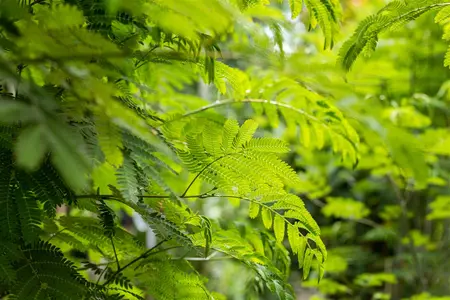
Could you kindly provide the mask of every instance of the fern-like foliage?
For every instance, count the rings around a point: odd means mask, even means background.
[[[340,50],[338,62],[345,70],[349,70],[355,61],[360,55],[369,56],[376,48],[380,34],[386,31],[396,29],[428,12],[438,12],[435,19],[436,22],[444,26],[444,39],[449,41],[448,26],[445,26],[449,21],[450,4],[446,1],[438,0],[424,0],[402,1],[398,0],[389,3],[375,14],[368,17],[360,23],[354,33],[343,45]],[[450,66],[450,54],[447,53],[444,65]]]
[[[46,299],[53,298],[80,299],[89,293],[90,284],[79,275],[72,263],[67,260],[59,249],[49,243],[43,242],[39,242],[25,247],[16,248],[17,246],[7,243],[2,243],[2,261],[8,261],[1,267],[6,271],[7,279],[11,284],[11,289],[9,292],[17,299]]]
[[[340,5],[338,1],[328,0],[308,0],[303,1],[310,12],[310,28],[314,28],[318,25],[320,26],[323,32],[325,39],[324,45],[324,49],[333,48],[334,44],[334,39],[337,32],[339,28],[340,10]],[[294,12],[297,8],[296,8],[295,0],[294,1],[290,1],[291,7],[293,10],[293,16],[295,15]]]
[[[316,257],[321,265],[326,258],[326,250],[320,238],[320,229],[304,206],[302,200],[294,195],[287,193],[284,189],[285,185],[294,186],[301,183],[296,173],[284,162],[278,158],[276,154],[287,152],[289,147],[281,141],[269,138],[252,138],[258,126],[254,120],[248,120],[240,127],[237,121],[229,120],[224,124],[221,134],[218,132],[208,135],[198,127],[191,129],[186,137],[187,149],[179,151],[180,157],[190,171],[197,174],[194,180],[199,177],[219,190],[218,196],[228,198],[234,202],[243,200],[249,203],[249,216],[255,218],[260,214],[264,225],[268,230],[273,228],[277,240],[282,242],[286,233],[293,252],[299,256],[299,260],[304,268],[304,273],[307,277],[311,266],[312,257]],[[238,176],[246,173],[245,177]],[[206,122],[207,126],[214,126]],[[307,231],[304,235],[301,230]]]
[[[244,98],[222,100],[182,114],[169,115],[162,125],[162,132],[172,139],[179,140],[183,135],[183,124],[191,117],[195,117],[200,114],[214,122],[222,122],[218,116],[213,114],[207,114],[214,109],[219,109],[224,106],[230,106],[245,103],[252,107],[256,115],[262,115],[266,117],[271,127],[277,128],[283,120],[286,126],[290,130],[299,132],[300,142],[305,149],[316,150],[328,149],[341,154],[342,160],[354,166],[358,164],[358,153],[359,137],[355,130],[347,119],[329,100],[301,84],[296,80],[286,77],[281,77],[270,72],[255,72],[258,78],[248,82],[248,88],[242,86],[236,93],[245,94]]]
[[[324,35],[324,49],[333,48],[336,34],[339,29],[339,23],[341,15],[341,9],[339,1],[327,0],[288,0],[289,7],[291,11],[291,18],[296,20],[305,5],[309,13],[309,29],[314,29],[319,25]],[[236,0],[242,9],[246,10],[260,6],[267,5],[271,1],[259,0]],[[279,2],[283,2],[283,0],[276,0]]]
[[[281,299],[294,299],[291,285],[285,283],[284,279],[288,274],[289,270],[288,268],[290,261],[287,251],[278,243],[274,243],[272,236],[266,236],[262,233],[250,228],[231,228],[227,230],[218,230],[214,236],[211,244],[211,248],[222,255],[227,255],[237,260],[246,267],[251,269],[254,273],[253,283],[258,286],[255,282],[263,283],[267,289],[274,293]],[[201,245],[205,243],[205,239],[200,235],[194,235],[193,238],[196,244]]]
[[[62,180],[50,164],[47,162],[37,171],[30,174],[16,169],[11,151],[2,149],[0,153],[1,161],[0,165],[2,186],[1,187],[1,197],[2,223],[1,236],[7,240],[16,242],[23,241],[28,243],[37,241],[41,230],[40,228],[43,212],[52,217],[55,214],[56,206],[73,199],[73,194],[65,185]]]

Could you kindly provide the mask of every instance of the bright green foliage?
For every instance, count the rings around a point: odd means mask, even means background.
[[[275,156],[276,153],[282,153],[288,150],[287,145],[278,140],[267,138],[251,138],[257,127],[256,121],[248,120],[240,127],[235,120],[228,120],[224,125],[222,131],[213,136],[205,136],[203,129],[214,127],[213,123],[206,122],[205,128],[201,129],[197,126],[193,129],[194,134],[186,134],[187,150],[182,150],[179,155],[190,171],[197,173],[197,177],[202,178],[219,190],[213,196],[228,198],[232,201],[236,199],[249,202],[249,216],[255,218],[260,214],[264,225],[268,229],[273,228],[278,241],[283,241],[287,226],[288,239],[294,253],[303,254],[305,250],[311,255],[303,257],[305,261],[309,260],[309,267],[314,253],[321,253],[320,264],[326,259],[326,251],[320,238],[320,229],[306,209],[302,200],[294,195],[286,193],[284,189],[284,184],[294,187],[301,183],[293,170],[285,163]],[[316,244],[318,252],[312,252],[308,240],[312,241]],[[306,230],[307,234],[301,234],[300,229]],[[245,177],[239,176],[246,173]]]
[[[358,27],[350,39],[346,41],[340,50],[339,59],[339,63],[344,69],[349,70],[358,56],[362,55],[367,57],[371,55],[376,48],[380,34],[386,31],[400,28],[410,21],[414,20],[424,14],[430,12],[436,12],[435,22],[443,26],[444,30],[443,40],[450,40],[450,34],[447,32],[450,27],[446,26],[450,19],[450,10],[448,1],[442,0],[416,0],[408,1],[396,0],[390,2],[375,14],[368,17],[360,23]],[[444,63],[445,66],[450,66],[450,53],[448,50],[446,56]]]
[[[351,219],[361,219],[367,216],[371,211],[367,208],[366,208],[364,204],[356,201],[352,199],[338,198],[329,197],[326,198],[327,204],[322,208],[322,212],[325,216],[330,217],[344,218]]]
[[[449,300],[450,298],[449,296],[440,297],[432,296],[428,293],[422,293],[418,295],[414,295],[414,296],[409,299],[411,300]]]
[[[304,281],[303,286],[311,288],[311,287],[318,288],[321,293],[328,295],[332,295],[345,294],[349,292],[349,288],[346,286],[330,279],[324,279],[319,283],[314,280]]]
[[[427,219],[431,220],[438,219],[446,219],[450,218],[450,197],[448,196],[439,196],[432,202],[429,204],[431,211],[427,216]]]
[[[336,36],[339,29],[339,23],[341,16],[340,2],[333,0],[288,0],[290,10],[292,19],[297,18],[301,11],[303,6],[304,6],[308,9],[310,21],[309,22],[309,29],[313,29],[319,24],[325,38],[324,45],[324,49],[333,48]],[[253,12],[260,14],[264,11],[261,9],[261,5],[267,4],[271,2],[270,0],[234,0],[234,2],[238,2],[246,11],[246,12],[251,14]],[[283,0],[272,1],[275,2],[283,2]]]
[[[397,281],[396,277],[392,274],[376,273],[378,274],[362,274],[358,276],[355,280],[355,284],[366,287],[375,286],[381,286],[384,282],[393,283],[397,283]]]

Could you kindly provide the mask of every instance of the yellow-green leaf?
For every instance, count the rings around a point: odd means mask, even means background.
[[[314,252],[314,254],[317,259],[317,271],[319,275],[318,280],[319,283],[324,274],[324,267],[323,263],[324,261],[322,253],[317,249],[315,249]]]
[[[285,232],[285,224],[284,220],[280,215],[276,214],[274,218],[274,231],[277,241],[281,243],[283,241]]]
[[[237,121],[233,119],[229,119],[225,122],[222,135],[222,149],[225,153],[226,152],[232,147],[233,143],[234,140],[239,131],[239,125]]]
[[[300,240],[298,250],[298,258],[299,268],[302,268],[304,263],[306,246],[307,246],[307,239],[304,237],[300,237]]]
[[[303,0],[289,0],[289,3],[292,15],[292,19],[295,19],[300,13],[302,9]]]
[[[89,164],[86,156],[83,150],[83,142],[80,136],[74,133],[70,127],[63,123],[52,120],[47,120],[49,129],[46,133],[48,143],[52,153],[52,161],[68,185],[76,191],[84,189],[87,184],[87,175],[89,168]]]
[[[306,279],[309,275],[312,263],[313,255],[312,251],[309,247],[306,251],[304,260],[303,269],[303,279]]]
[[[249,209],[249,217],[251,218],[255,218],[257,217],[259,213],[260,205],[258,203],[254,202],[250,202]]]
[[[294,254],[298,253],[298,252],[300,245],[301,239],[299,235],[298,229],[296,225],[288,224],[287,228],[287,232],[288,238],[291,248],[291,249]]]
[[[325,268],[323,263],[318,263],[318,272],[319,274],[318,281],[319,283],[322,279],[324,275]]]
[[[301,118],[299,120],[300,131],[300,135],[301,141],[302,143],[305,148],[309,148],[311,144],[311,140],[310,125],[307,121]]]
[[[99,188],[101,193],[106,193],[109,189],[109,185],[117,185],[116,178],[116,170],[112,165],[107,162],[105,162],[92,170],[91,179],[92,177],[94,187],[95,189]]]
[[[325,142],[325,133],[323,128],[320,124],[316,123],[313,123],[311,124],[315,135],[315,144],[317,148],[317,149],[321,150],[324,146]]]
[[[121,133],[117,126],[109,121],[105,117],[101,117],[96,120],[96,126],[98,133],[98,141],[107,161],[116,166],[120,166],[123,162],[123,157],[122,152],[120,148],[122,148],[122,140]]]
[[[261,212],[264,226],[268,229],[271,229],[273,220],[272,213],[268,208],[264,207],[263,207]]]
[[[33,170],[37,169],[44,157],[47,151],[48,144],[45,138],[45,128],[41,125],[29,127],[22,131],[17,140],[15,152],[16,156],[17,163],[24,168],[28,170]]]
[[[239,147],[250,141],[258,126],[258,124],[256,121],[249,119],[250,120],[246,120],[239,130],[239,131],[233,143],[233,147]]]

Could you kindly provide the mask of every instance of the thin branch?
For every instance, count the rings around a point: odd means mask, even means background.
[[[234,257],[228,256],[223,256],[219,257],[211,258],[193,257],[188,257],[184,258],[184,260],[191,261],[217,261],[224,260],[235,259]]]
[[[114,253],[117,265],[117,268],[120,269],[120,266],[118,258],[116,251],[115,245],[114,244],[113,239],[111,236],[110,239]]]
[[[197,114],[207,110],[223,106],[240,103],[259,103],[272,105],[289,109],[297,112],[314,121],[321,123],[319,119],[307,113],[303,110],[292,106],[288,104],[275,101],[268,100],[262,99],[252,99],[248,99],[236,100],[232,99],[228,99],[220,101],[217,101],[211,104],[204,106],[200,108],[186,113],[182,115],[177,118],[172,119],[166,122],[167,123],[173,122],[189,116]]]
[[[105,267],[99,275],[98,279],[97,280],[96,284],[97,286],[101,278],[108,269],[108,267],[110,263],[107,263]]]
[[[184,198],[191,187],[194,183],[204,171],[210,167],[213,164],[221,159],[230,155],[232,154],[226,154],[226,155],[219,157],[214,160],[208,164],[201,170],[197,174],[194,178],[190,183],[184,192],[180,197],[180,198]],[[235,154],[234,152],[233,154]]]
[[[423,13],[435,9],[437,9],[448,6],[450,5],[450,3],[436,3],[434,4],[430,4],[430,5],[417,8],[400,15],[385,23],[379,30],[378,33],[381,33],[381,31],[391,26],[397,22],[404,20],[410,20],[411,18],[415,19],[415,16],[421,16],[419,15]],[[377,35],[376,31],[373,35]]]
[[[183,257],[174,258],[171,260],[181,260],[196,261],[206,261],[213,260],[213,259],[219,252],[215,251],[217,252],[214,252],[210,255],[207,257],[187,257],[181,256]],[[220,258],[215,258],[218,259],[228,259],[232,257],[218,257]]]
[[[100,198],[103,200],[120,200],[120,197],[118,197],[113,195],[99,194],[101,195],[93,194],[88,194],[86,195],[80,195],[74,196],[78,199]],[[170,195],[138,195],[135,197],[141,198],[162,199],[167,199],[171,197]],[[205,198],[210,192],[215,190],[217,188],[213,188],[212,190],[202,194],[186,196],[179,196],[179,198]]]
[[[204,106],[200,108],[186,113],[176,118],[170,120],[164,123],[165,124],[173,122],[205,111],[211,109],[223,106],[240,103],[257,103],[273,105],[278,107],[282,107],[293,111],[304,116],[306,118],[321,125],[321,126],[331,129],[323,122],[316,117],[310,114],[303,110],[288,104],[276,101],[261,99],[257,99],[249,98],[240,100],[228,99],[220,101],[217,101],[211,104]],[[336,131],[336,134],[338,134],[348,141],[355,151],[357,151],[356,146],[346,135],[340,132]]]
[[[145,258],[149,257],[149,256],[158,254],[159,253],[167,251],[173,249],[180,248],[183,246],[173,246],[171,247],[165,248],[160,250],[149,253]],[[134,268],[134,270],[136,270],[142,266],[142,262],[141,264]]]
[[[141,67],[146,63],[144,62],[142,61],[153,51],[160,46],[158,45],[156,45],[154,46],[147,51],[147,53],[142,56],[135,64],[135,68],[136,70]],[[143,62],[142,64],[139,63]]]
[[[138,261],[145,258],[155,249],[164,243],[168,241],[167,239],[161,241],[151,248],[139,256],[134,259],[130,262],[121,268],[118,268],[118,270],[102,285],[105,286],[111,282],[118,274],[122,272],[127,268]]]
[[[47,241],[47,242],[51,242],[49,241],[54,238],[54,237],[58,235],[65,230],[67,229],[65,228],[64,228],[60,230],[51,236]]]

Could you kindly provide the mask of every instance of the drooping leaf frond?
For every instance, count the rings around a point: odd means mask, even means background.
[[[252,120],[248,120],[240,127],[235,120],[229,120],[224,124],[222,134],[214,135],[214,143],[221,145],[221,152],[212,154],[208,150],[207,143],[202,134],[196,133],[198,128],[193,130],[193,134],[187,136],[187,149],[180,151],[180,157],[190,171],[197,173],[196,178],[198,177],[211,184],[220,191],[219,196],[228,198],[232,201],[246,201],[250,204],[249,215],[254,218],[261,214],[263,223],[267,229],[274,229],[278,240],[283,240],[286,231],[293,251],[296,255],[301,247],[302,251],[308,250],[317,252],[317,256],[322,255],[319,261],[321,265],[326,258],[326,252],[320,237],[320,229],[304,206],[301,199],[284,191],[284,185],[293,186],[301,183],[296,173],[285,163],[274,154],[284,152],[289,149],[279,141],[271,140],[270,144],[275,145],[276,150],[269,151],[265,146],[269,140],[251,138],[258,125]],[[318,252],[312,248],[310,241],[317,247]],[[307,235],[303,235],[299,230],[306,230]],[[246,174],[245,178],[240,177],[239,174]]]
[[[21,248],[17,255],[12,257],[7,256],[10,260],[7,265],[14,266],[16,278],[20,279],[11,289],[11,296],[17,299],[45,299],[52,298],[79,299],[88,294],[89,290],[89,283],[78,274],[73,264],[65,258],[60,250],[50,244],[41,241]],[[2,247],[9,247],[7,245]]]
[[[439,11],[435,19],[436,23],[443,25],[449,22],[448,13],[448,6],[450,5],[447,1],[439,0],[425,0],[403,1],[393,1],[389,3],[375,14],[368,17],[361,22],[350,39],[347,40],[340,49],[338,62],[344,69],[348,71],[356,60],[360,55],[369,56],[375,50],[380,34],[386,31],[396,29],[428,12]],[[446,58],[444,63],[446,66],[450,65],[450,61]],[[448,40],[446,32],[444,33],[444,39]],[[446,26],[443,30],[447,31]]]

